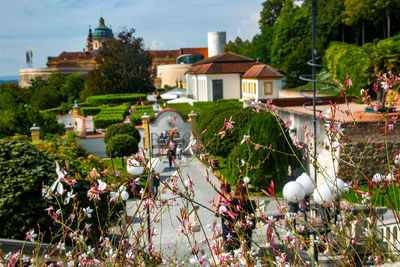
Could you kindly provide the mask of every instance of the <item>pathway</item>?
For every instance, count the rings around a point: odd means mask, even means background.
[[[158,222],[151,224],[156,230],[157,236],[153,237],[153,242],[158,252],[162,248],[164,256],[172,255],[177,249],[179,257],[183,257],[188,254],[189,245],[186,237],[177,230],[181,225],[176,216],[180,217],[180,209],[185,207],[186,201],[180,198],[176,201],[172,200],[173,196],[170,190],[160,194],[160,200],[169,200],[168,202],[171,206],[161,214]],[[193,180],[195,195],[194,200],[205,206],[199,208],[198,213],[199,219],[204,228],[204,231],[208,237],[212,237],[211,225],[216,221],[219,228],[221,220],[213,215],[213,207],[210,202],[217,199],[218,194],[206,180],[205,175],[207,169],[197,158],[193,157],[180,166],[183,179],[186,180],[188,176]],[[162,161],[164,169],[160,178],[164,180],[173,175],[176,168],[169,168],[167,159],[163,156]],[[206,244],[200,242],[205,236],[202,230],[195,233],[195,238],[198,243],[199,247],[209,254],[209,250]],[[127,203],[129,217],[133,215],[140,200],[133,200]],[[210,182],[219,188],[219,180],[208,170]],[[133,229],[136,234],[140,228],[140,221],[137,217],[134,221]],[[266,209],[270,212],[274,212],[277,208],[275,203],[271,203]],[[179,187],[183,189],[184,185],[179,181]],[[259,239],[260,245],[266,242]],[[261,226],[254,231],[261,231]],[[151,213],[152,220],[155,215]],[[131,242],[135,239],[131,237]],[[193,238],[191,238],[190,242],[193,242]],[[162,184],[159,189],[162,189]],[[147,237],[147,231],[145,236]]]

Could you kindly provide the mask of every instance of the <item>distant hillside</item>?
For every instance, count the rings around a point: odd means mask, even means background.
[[[7,76],[0,76],[0,84],[9,83],[9,82],[18,83],[19,79],[19,76],[13,76],[9,75]]]

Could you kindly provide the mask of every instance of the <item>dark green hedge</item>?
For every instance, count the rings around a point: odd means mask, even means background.
[[[145,112],[152,120],[155,117],[153,107],[150,105],[137,105],[132,113],[130,117],[131,123],[134,125],[138,125],[142,124],[142,120],[141,118],[144,114]]]
[[[190,114],[192,110],[196,113],[198,113],[199,109],[199,108],[194,107],[187,103],[170,103],[172,104],[167,104],[168,109],[169,108],[172,108],[178,110],[184,118],[188,119],[188,114]]]
[[[87,97],[86,100],[87,103],[92,105],[113,104],[118,104],[127,103],[134,104],[141,99],[143,100],[143,101],[147,99],[146,94],[108,94],[106,95],[100,95]]]
[[[102,107],[82,107],[81,110],[82,115],[84,116],[88,116],[92,115],[93,116],[97,114],[101,111]]]
[[[274,115],[270,113],[261,113],[252,118],[240,134],[242,141],[244,135],[249,135],[251,140],[255,143],[267,147],[271,146],[272,153],[270,149],[258,148],[256,150],[254,145],[249,142],[239,142],[238,146],[230,152],[228,159],[228,168],[230,172],[230,176],[235,179],[241,179],[245,176],[249,177],[252,184],[257,190],[264,189],[270,184],[272,179],[277,189],[281,188],[287,180],[288,170],[288,166],[292,166],[294,170],[299,164],[290,147],[293,146],[290,138],[287,132],[283,132],[280,123]],[[248,163],[243,165],[242,160]],[[286,140],[286,137],[290,142],[289,144]]]
[[[114,124],[119,123],[124,121],[125,117],[128,113],[128,105],[122,105],[120,106],[103,108],[93,119],[95,127],[98,129],[101,128],[106,128],[111,125]]]
[[[239,109],[227,110],[223,111],[214,117],[212,121],[209,124],[205,133],[202,137],[203,142],[207,144],[207,151],[213,155],[218,156],[227,157],[237,143],[240,142],[242,137],[241,134],[242,129],[247,125],[248,121],[252,119],[257,113],[253,112],[251,107],[244,109]],[[225,135],[223,139],[218,134],[220,130],[223,126],[225,121],[229,121],[232,116],[233,123],[233,129],[225,129]]]

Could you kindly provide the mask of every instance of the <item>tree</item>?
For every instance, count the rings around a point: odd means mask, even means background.
[[[152,63],[152,56],[144,50],[143,39],[134,36],[135,29],[128,30],[124,30],[118,34],[116,39],[110,40],[105,47],[101,49],[99,55],[96,59],[98,65],[97,69],[90,71],[87,84],[83,95],[123,93],[144,93],[153,91],[152,78],[149,70]]]
[[[253,117],[242,131],[241,136],[248,136],[251,142],[243,140],[236,148],[231,151],[228,158],[228,166],[231,177],[235,177],[238,180],[248,175],[252,184],[257,189],[266,188],[272,180],[279,189],[286,181],[288,173],[288,167],[291,166],[293,170],[299,165],[298,161],[291,149],[293,146],[292,142],[281,121],[278,121],[277,117],[270,113],[261,113]],[[256,148],[255,144],[259,144],[264,146],[264,148]]]
[[[138,142],[131,136],[127,134],[120,134],[113,136],[110,140],[110,141],[106,146],[106,154],[111,157],[121,157],[122,159],[122,165],[124,168],[124,157],[127,157],[137,153],[138,151]]]
[[[80,94],[83,90],[84,89],[85,79],[83,78],[81,73],[74,73],[66,77],[65,82],[62,86],[61,89],[61,95],[63,96],[63,100],[71,103],[75,100],[80,98]]]
[[[289,0],[267,0],[261,5],[263,5],[263,9],[260,13],[260,18],[259,23],[260,29],[261,29],[266,26],[274,26],[278,19],[280,15],[281,9],[285,6],[285,2],[291,2],[288,4],[292,4],[293,1]]]
[[[140,134],[134,125],[129,124],[125,123],[116,123],[118,124],[113,124],[108,127],[105,133],[103,138],[105,143],[107,144],[110,140],[110,139],[116,135],[125,134],[127,134],[134,138],[137,142],[139,142],[141,137],[140,138]]]
[[[365,21],[373,19],[371,15],[374,11],[374,0],[345,0],[344,4],[345,8],[342,13],[342,20],[346,25],[353,26],[358,25],[356,24],[361,23],[362,45],[366,44],[365,43]]]
[[[289,71],[304,72],[307,68],[307,59],[302,64],[298,64],[297,58],[293,57],[289,58],[296,61],[296,63],[287,62],[290,55],[298,48],[304,48],[311,44],[311,17],[306,8],[302,8],[292,5],[285,5],[281,12],[278,22],[274,25],[274,34],[271,53],[271,64],[275,66],[287,74]],[[288,77],[288,84],[294,87],[304,83],[299,78],[292,75]],[[311,48],[307,56],[311,60]],[[291,65],[291,69],[287,67]],[[296,69],[292,68],[296,65]],[[299,44],[304,44],[300,46]]]

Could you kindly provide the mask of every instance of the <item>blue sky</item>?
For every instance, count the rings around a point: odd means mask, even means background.
[[[63,51],[80,51],[84,48],[89,26],[96,27],[101,14],[103,15],[106,25],[111,27],[114,33],[120,31],[121,27],[136,28],[136,34],[144,39],[145,49],[177,49],[183,47],[207,47],[207,31],[226,31],[228,40],[232,40],[239,36],[243,39],[250,39],[259,31],[258,26],[259,13],[262,8],[262,0],[206,0],[197,1],[187,0],[54,0],[0,0],[0,76],[11,75],[18,75],[18,69],[26,67],[25,58],[25,51],[29,49],[33,51],[33,67],[45,67],[47,56],[58,56]]]

